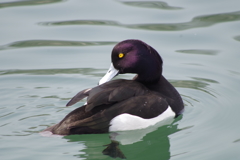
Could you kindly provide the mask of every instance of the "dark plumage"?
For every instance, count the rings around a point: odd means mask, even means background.
[[[137,116],[146,119],[155,118],[167,110],[169,105],[177,117],[182,112],[184,108],[182,100],[178,92],[162,75],[162,59],[155,49],[140,40],[126,40],[119,43],[113,48],[112,55],[112,62],[113,66],[103,78],[100,82],[100,85],[91,89],[86,89],[80,92],[70,100],[67,106],[73,105],[87,96],[87,104],[80,107],[71,112],[59,123],[46,129],[45,131],[50,131],[54,134],[66,135],[75,134],[105,133],[109,131],[110,123],[113,118],[124,113]],[[123,74],[125,73],[135,73],[137,74],[133,80],[125,80],[121,79],[109,81],[113,77],[118,74]]]

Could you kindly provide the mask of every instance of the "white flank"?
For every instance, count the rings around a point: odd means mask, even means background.
[[[112,119],[110,123],[110,127],[109,130],[110,132],[117,131],[121,131],[134,130],[146,128],[150,126],[152,126],[160,122],[172,120],[175,116],[175,112],[173,112],[170,106],[163,112],[163,113],[156,117],[150,119],[146,119],[133,115],[125,113],[117,116]]]

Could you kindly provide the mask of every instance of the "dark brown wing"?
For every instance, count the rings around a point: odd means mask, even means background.
[[[136,96],[142,95],[147,93],[148,91],[148,89],[146,87],[139,83],[134,81],[126,80],[115,80],[99,86],[98,86],[94,88],[89,92],[89,96],[87,100],[86,112],[90,111],[91,110],[95,107],[105,104],[113,104],[117,102],[120,102],[129,98]]]
[[[59,123],[45,130],[53,132],[55,134],[65,135],[74,134],[104,133],[108,132],[109,126],[110,121],[116,116],[124,113],[128,113],[132,115],[136,115],[145,118],[152,118],[157,116],[164,112],[167,108],[168,104],[165,97],[164,99],[159,93],[153,91],[149,91],[146,87],[139,83],[134,81],[122,80],[114,80],[102,85],[96,87],[90,90],[85,90],[78,93],[68,104],[74,104],[82,98],[88,96],[87,102],[88,104],[78,108],[71,112]]]
[[[95,130],[108,131],[110,121],[115,117],[119,115],[124,113],[128,113],[132,115],[136,115],[146,119],[155,117],[159,115],[165,111],[167,109],[168,105],[167,101],[163,98],[159,97],[160,96],[156,93],[149,93],[147,94],[133,97],[115,104],[87,118],[69,123],[68,128],[73,130],[79,128],[83,127],[87,127],[93,130]],[[99,107],[96,107],[96,108],[91,111],[93,111]],[[104,106],[99,106],[100,108]]]
[[[76,95],[68,102],[66,106],[70,106],[76,103],[82,99],[86,97],[88,97],[87,101],[87,105],[85,109],[86,111],[87,112],[93,109],[94,107],[99,106],[105,104],[110,104],[122,101],[131,97],[136,96],[142,95],[148,92],[147,88],[141,84],[137,82],[129,80],[124,80],[118,79],[120,80],[114,80],[91,89],[86,89],[80,92]]]
[[[87,89],[86,89],[82,91],[81,91],[74,96],[66,105],[66,106],[70,106],[73,105],[78,102],[84,98],[88,96],[91,89],[91,88]]]

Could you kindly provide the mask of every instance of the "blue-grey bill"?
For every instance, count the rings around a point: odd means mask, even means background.
[[[100,85],[109,81],[113,78],[118,75],[119,71],[120,70],[115,69],[112,63],[111,63],[110,67],[106,74],[105,73],[104,77],[101,77],[103,78],[99,81],[99,85]]]

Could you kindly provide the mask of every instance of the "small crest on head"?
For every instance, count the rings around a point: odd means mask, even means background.
[[[123,58],[124,56],[124,54],[123,53],[119,53],[118,56],[119,58]]]

